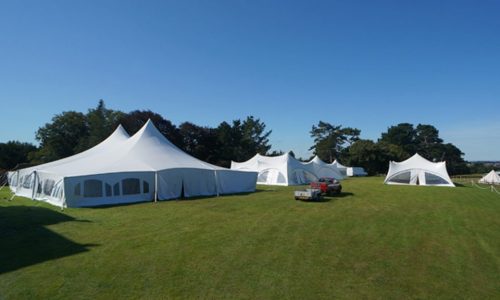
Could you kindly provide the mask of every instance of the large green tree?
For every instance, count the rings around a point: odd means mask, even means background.
[[[9,141],[6,143],[0,143],[0,170],[9,170],[15,167],[20,164],[29,163],[29,154],[37,150],[36,146],[32,144],[28,143],[24,143],[17,141]]]
[[[82,138],[88,138],[89,134],[89,129],[86,121],[86,117],[83,113],[72,111],[68,111],[57,115],[52,118],[52,122],[46,124],[38,129],[35,137],[40,143],[40,149],[31,158],[33,163],[41,163],[63,158],[75,154],[78,150],[78,146]]]
[[[98,103],[97,108],[89,109],[86,115],[86,120],[89,132],[88,136],[82,137],[77,147],[77,152],[81,152],[94,146],[101,142],[109,136],[116,128],[118,121],[124,114],[123,112],[110,109],[106,108],[104,101],[101,99]]]
[[[201,160],[213,163],[215,163],[217,159],[217,137],[215,129],[207,127],[202,127],[194,124],[190,122],[183,122],[179,127],[179,132],[182,137],[183,150],[195,157]]]
[[[360,131],[359,129],[347,127],[343,127],[340,125],[334,125],[320,120],[317,126],[313,125],[310,134],[314,139],[314,145],[308,150],[313,150],[314,155],[317,155],[324,161],[332,162],[334,159],[339,157],[343,150],[351,145],[359,139]]]
[[[259,119],[249,115],[245,120],[233,120],[232,124],[223,121],[216,129],[217,143],[217,164],[227,167],[229,166],[231,160],[238,161],[244,161],[249,159],[257,153],[265,155],[270,150],[269,137],[272,131],[266,131],[266,124]]]
[[[381,135],[379,142],[382,142],[386,144],[392,144],[401,146],[405,153],[405,158],[409,157],[414,154],[417,150],[416,141],[416,132],[413,124],[407,123],[401,123],[394,126],[389,127],[387,131]]]

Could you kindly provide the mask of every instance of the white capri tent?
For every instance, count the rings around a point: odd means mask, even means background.
[[[96,146],[79,154],[53,162],[9,173],[9,184],[13,192],[18,195],[48,202],[61,207],[83,207],[138,202],[144,201],[176,199],[182,197],[207,196],[255,191],[257,173],[231,170],[206,163],[191,156],[179,149],[164,137],[149,120],[136,134],[129,137],[120,125],[111,136]]]
[[[395,162],[391,161],[389,164],[389,170],[384,182],[384,183],[389,184],[413,185],[434,186],[447,186],[452,187],[456,186],[452,182],[448,174],[446,167],[446,162],[432,162],[424,158],[417,153],[405,161],[399,162]]]
[[[294,158],[288,153],[282,155],[273,157],[257,154],[249,160],[241,163],[231,161],[231,170],[253,171],[258,173],[257,183],[265,185],[282,185],[284,186],[306,184],[317,180],[322,177],[331,177],[340,180],[344,178],[339,172],[337,168],[324,162],[316,156],[311,161],[303,163]]]
[[[478,182],[484,184],[491,184],[500,185],[500,177],[497,172],[496,172],[493,170],[481,178]]]

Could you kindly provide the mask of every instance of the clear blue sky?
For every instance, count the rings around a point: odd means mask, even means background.
[[[275,150],[292,150],[299,156],[308,157],[312,140],[309,136],[310,127],[320,120],[361,129],[361,138],[376,139],[390,126],[402,122],[433,124],[446,142],[452,142],[464,151],[468,160],[500,160],[500,1],[275,1],[271,0],[233,1],[43,1],[1,0],[0,5],[0,101],[3,111],[0,121],[0,142],[15,140],[34,142],[34,132],[58,113],[68,110],[86,111],[103,98],[109,108],[127,112],[134,109],[151,109],[178,125],[185,120],[210,127],[249,115],[259,117],[272,131],[271,142]]]

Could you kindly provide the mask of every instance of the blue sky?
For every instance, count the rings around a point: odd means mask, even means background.
[[[58,113],[69,110],[86,111],[103,98],[109,108],[120,110],[151,109],[178,125],[185,120],[209,127],[253,114],[273,130],[270,140],[275,150],[293,150],[298,156],[309,157],[308,148],[313,144],[308,132],[319,120],[359,128],[362,138],[376,139],[390,126],[403,122],[432,124],[438,128],[443,139],[456,145],[464,152],[466,160],[500,160],[500,1],[258,1],[2,1],[0,5],[0,102],[4,110],[0,121],[0,142],[15,140],[34,142],[34,132]]]

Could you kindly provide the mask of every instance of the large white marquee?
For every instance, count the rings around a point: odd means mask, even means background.
[[[48,202],[61,207],[82,207],[146,201],[174,199],[184,197],[207,196],[255,191],[257,173],[232,170],[212,165],[192,157],[178,148],[165,138],[149,120],[134,136],[130,137],[120,125],[111,136],[96,146],[86,151],[64,159],[33,167],[9,172],[9,184],[14,194]]]

